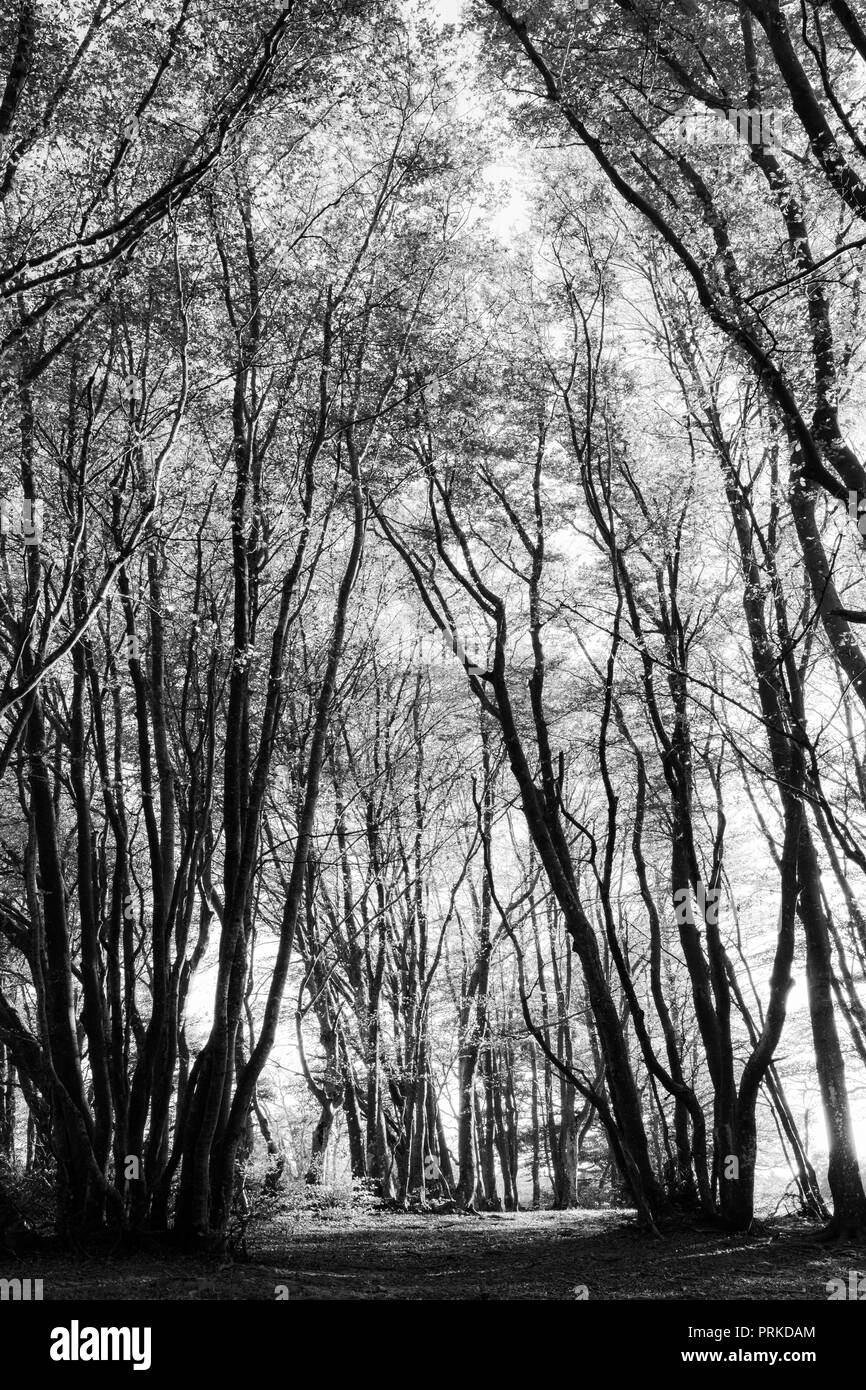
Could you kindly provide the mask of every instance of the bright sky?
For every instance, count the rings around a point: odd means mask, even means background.
[[[430,0],[430,8],[444,23],[457,23],[462,16],[465,0]]]

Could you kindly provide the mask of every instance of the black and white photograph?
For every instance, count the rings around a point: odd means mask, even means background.
[[[291,1345],[337,1383],[410,1355],[454,1375],[459,1324],[406,1310],[404,1353],[370,1303],[489,1305],[458,1337],[535,1361],[566,1332],[570,1381],[583,1367],[699,1377],[704,1363],[830,1366],[849,1338],[849,1374],[862,1344],[866,1292],[866,6],[857,0],[0,0],[0,1373],[63,1379],[140,1371],[170,1385],[236,1366],[249,1380]],[[490,1303],[570,1304],[523,1329]],[[365,1304],[364,1322],[345,1323],[334,1302]]]

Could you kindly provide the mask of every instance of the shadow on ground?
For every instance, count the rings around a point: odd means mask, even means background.
[[[772,1226],[753,1238],[732,1237],[708,1230],[678,1230],[659,1241],[640,1233],[625,1212],[551,1212],[472,1216],[399,1215],[384,1211],[359,1214],[295,1215],[250,1234],[247,1260],[223,1263],[147,1252],[91,1257],[46,1251],[18,1260],[3,1260],[2,1277],[43,1278],[45,1300],[151,1299],[168,1300],[254,1300],[297,1299],[502,1300],[647,1299],[664,1300],[827,1300],[827,1282],[866,1265],[866,1246],[824,1248],[809,1238],[809,1228],[791,1222]]]

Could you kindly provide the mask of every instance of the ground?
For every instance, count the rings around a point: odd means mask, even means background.
[[[46,1250],[0,1261],[0,1276],[43,1278],[44,1299],[270,1300],[279,1296],[297,1299],[505,1300],[516,1299],[805,1300],[827,1301],[827,1281],[866,1268],[866,1245],[823,1248],[805,1225],[788,1222],[768,1225],[751,1238],[731,1237],[712,1230],[677,1230],[658,1240],[641,1233],[628,1213],[620,1211],[533,1212],[484,1216],[404,1214],[378,1209],[344,1210],[294,1211],[248,1232],[247,1253],[230,1261],[191,1259],[150,1249],[131,1254],[74,1255]]]

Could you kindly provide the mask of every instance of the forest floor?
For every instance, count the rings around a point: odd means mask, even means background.
[[[290,1212],[248,1231],[246,1254],[231,1261],[194,1259],[152,1250],[88,1256],[44,1250],[18,1258],[0,1257],[0,1276],[43,1278],[45,1300],[151,1299],[168,1300],[369,1300],[571,1300],[576,1299],[827,1300],[827,1281],[866,1267],[866,1245],[822,1247],[806,1224],[790,1220],[765,1223],[750,1237],[735,1237],[707,1229],[677,1229],[659,1240],[640,1233],[628,1211],[535,1212],[475,1215],[399,1214],[384,1208],[344,1209]]]

